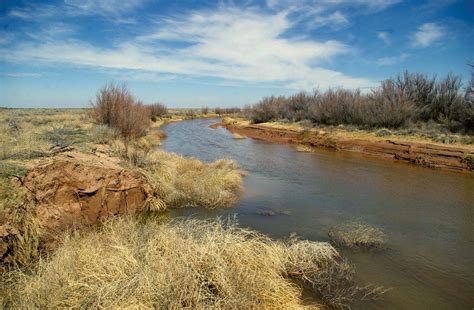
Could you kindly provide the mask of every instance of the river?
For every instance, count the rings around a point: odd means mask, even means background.
[[[392,288],[385,296],[383,301],[366,303],[356,308],[413,309],[472,309],[474,305],[474,177],[470,175],[429,169],[389,160],[368,158],[357,154],[345,154],[323,150],[312,153],[299,152],[291,145],[270,143],[253,139],[236,139],[224,128],[210,129],[209,125],[219,120],[202,119],[169,124],[163,127],[169,137],[163,141],[162,149],[189,157],[193,156],[207,162],[222,158],[230,158],[236,160],[241,168],[249,173],[244,178],[244,190],[236,207],[223,210],[206,210],[198,209],[174,210],[173,215],[193,215],[199,217],[227,216],[237,214],[239,225],[257,230],[276,238],[286,238],[293,232],[305,239],[328,242],[327,232],[332,226],[356,220],[382,228],[387,236],[389,249],[383,252],[341,251],[356,268],[357,281],[360,285],[371,283]],[[274,216],[262,215],[270,212],[278,214]]]

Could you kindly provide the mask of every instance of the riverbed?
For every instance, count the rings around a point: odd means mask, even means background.
[[[371,283],[392,288],[382,301],[362,304],[358,308],[413,309],[472,309],[474,305],[474,177],[470,174],[434,170],[389,160],[368,158],[355,154],[343,154],[331,151],[318,150],[312,153],[299,152],[292,145],[271,143],[249,138],[236,139],[224,128],[208,128],[218,119],[200,119],[169,124],[161,128],[169,135],[162,145],[164,150],[209,162],[222,158],[230,158],[236,160],[241,168],[248,173],[244,178],[244,190],[236,207],[223,210],[206,210],[198,209],[174,210],[172,215],[192,215],[198,217],[228,216],[236,214],[240,225],[258,230],[275,238],[286,238],[295,233],[302,238],[318,241],[328,241],[327,231],[335,225],[357,220],[383,229],[387,236],[389,249],[383,252],[341,251],[356,268],[358,284],[363,285]]]

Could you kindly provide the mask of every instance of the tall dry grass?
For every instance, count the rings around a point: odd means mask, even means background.
[[[316,274],[336,268],[339,264],[337,252],[329,244],[295,240],[287,242],[274,241],[259,233],[238,227],[235,223],[218,220],[206,221],[190,219],[159,222],[155,219],[117,218],[108,222],[98,230],[73,234],[66,238],[63,245],[47,259],[39,261],[38,267],[28,272],[12,272],[2,282],[10,280],[1,293],[4,307],[25,309],[36,308],[150,308],[174,309],[181,308],[206,309],[251,309],[255,308],[294,309],[305,307],[302,300],[302,288],[293,280],[307,278],[309,282],[317,278]],[[347,306],[343,299],[339,305]],[[322,286],[313,286],[317,290]]]
[[[106,224],[100,231],[70,238],[48,261],[41,261],[37,271],[31,275],[21,274],[14,290],[10,291],[5,301],[12,307],[23,308],[158,308],[251,308],[256,307],[287,308],[300,307],[300,290],[284,278],[284,249],[272,243],[264,236],[232,226],[227,228],[220,222],[209,223],[193,220],[172,222],[163,224],[151,223],[144,225],[133,219],[120,219]]]
[[[36,259],[39,254],[39,247],[42,234],[42,230],[36,215],[36,208],[33,199],[28,195],[27,190],[14,185],[10,176],[18,174],[18,169],[11,170],[5,165],[1,165],[0,168],[0,264],[0,272],[5,268],[13,266],[24,266],[30,264],[32,260]]]
[[[206,163],[194,158],[186,158],[174,153],[170,153],[159,150],[151,150],[146,142],[142,140],[130,146],[127,151],[121,141],[115,141],[112,145],[113,152],[129,160],[133,165],[132,169],[138,170],[147,177],[150,183],[154,185],[156,191],[161,200],[158,209],[169,208],[203,207],[212,209],[233,206],[236,202],[242,188],[242,173],[235,161],[226,159],[218,160],[212,163]]]

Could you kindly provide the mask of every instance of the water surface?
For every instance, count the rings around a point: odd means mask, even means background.
[[[393,288],[386,296],[383,302],[364,304],[361,308],[407,309],[472,309],[474,305],[474,178],[470,175],[428,169],[394,161],[369,158],[354,154],[343,154],[331,151],[318,151],[314,153],[300,153],[291,145],[269,143],[252,139],[233,139],[231,134],[223,128],[212,129],[207,126],[217,121],[208,119],[180,122],[166,125],[163,129],[169,134],[162,147],[166,150],[195,157],[207,162],[222,158],[235,159],[248,174],[244,179],[244,191],[239,202],[235,208],[213,211],[197,209],[172,211],[174,214],[210,217],[237,214],[241,226],[250,227],[276,238],[286,238],[293,232],[304,238],[317,241],[328,241],[327,232],[334,225],[351,221],[355,219],[383,228],[388,237],[389,250],[383,253],[374,253],[343,251],[355,266],[360,284],[374,283]],[[283,214],[275,216],[260,215],[267,210]]]

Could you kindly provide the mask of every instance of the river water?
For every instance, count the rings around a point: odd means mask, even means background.
[[[174,215],[193,215],[199,217],[225,216],[237,214],[240,226],[250,227],[276,238],[286,238],[293,232],[305,239],[328,242],[327,231],[335,225],[356,220],[382,228],[387,235],[389,250],[382,252],[342,251],[356,269],[357,280],[360,285],[372,283],[392,288],[385,296],[383,301],[364,303],[356,308],[411,309],[474,309],[474,177],[470,175],[428,169],[389,160],[368,158],[357,154],[344,154],[323,150],[312,153],[299,152],[291,145],[270,143],[253,139],[233,139],[232,134],[223,128],[212,129],[207,126],[219,120],[202,119],[169,124],[162,128],[168,133],[168,137],[163,143],[162,148],[188,157],[192,156],[207,162],[222,158],[233,158],[248,174],[244,179],[244,190],[236,207],[223,210],[205,210],[199,209],[173,210]],[[279,214],[274,216],[264,216],[268,211]]]

